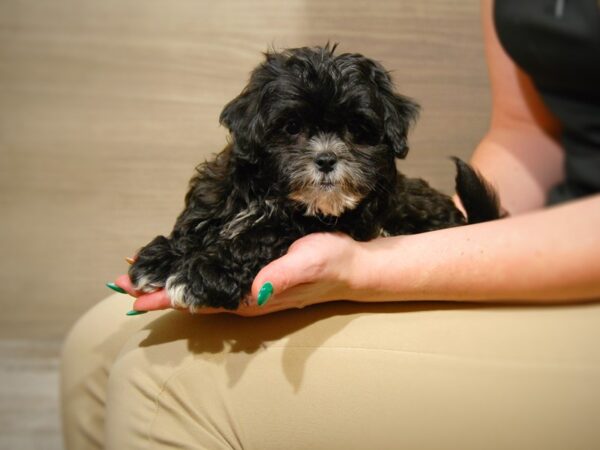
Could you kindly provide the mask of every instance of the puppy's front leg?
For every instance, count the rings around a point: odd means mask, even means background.
[[[139,251],[134,262],[129,270],[129,275],[134,286],[138,290],[144,292],[151,292],[157,289],[164,287],[167,279],[171,272],[176,259],[176,253],[171,241],[163,236],[158,236]]]
[[[188,250],[184,256],[178,261],[166,283],[167,291],[174,307],[189,308],[192,312],[196,309],[203,307],[225,308],[233,310],[238,308],[240,304],[250,293],[252,282],[262,267],[285,253],[293,241],[291,238],[265,239],[255,235],[251,237],[246,236],[227,242],[222,241],[214,245],[192,251]]]

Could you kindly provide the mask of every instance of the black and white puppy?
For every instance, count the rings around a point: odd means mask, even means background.
[[[264,62],[252,72],[249,83],[238,96],[225,106],[219,121],[230,130],[230,142],[222,152],[198,167],[186,197],[185,208],[178,218],[170,237],[159,236],[140,250],[128,273],[137,289],[146,292],[165,287],[174,306],[195,309],[204,306],[236,309],[249,292],[254,277],[263,266],[284,254],[296,239],[313,232],[342,232],[362,242],[378,237],[417,233],[499,218],[499,209],[495,194],[469,166],[457,159],[457,191],[467,211],[468,221],[447,196],[434,190],[424,180],[407,178],[396,170],[395,160],[408,155],[407,133],[418,112],[418,106],[411,100],[394,92],[390,76],[380,64],[359,54],[335,54],[335,46],[313,47],[266,53]]]

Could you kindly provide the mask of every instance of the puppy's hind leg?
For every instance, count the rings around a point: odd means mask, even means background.
[[[151,292],[157,289],[164,287],[167,279],[172,270],[176,257],[171,241],[163,236],[158,236],[141,249],[138,254],[134,263],[129,270],[129,275],[134,286],[137,290],[145,292]]]
[[[432,188],[424,180],[408,178],[400,176],[397,182],[394,196],[391,200],[383,226],[383,234],[390,236],[422,233],[465,224],[466,220],[462,214],[456,207],[450,197]]]

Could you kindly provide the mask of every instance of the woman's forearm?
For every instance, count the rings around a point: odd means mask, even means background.
[[[573,301],[589,299],[600,299],[600,194],[587,199],[498,221],[437,231],[423,234],[380,239],[362,244],[355,261],[356,283],[354,287],[357,300],[446,300],[469,301]]]

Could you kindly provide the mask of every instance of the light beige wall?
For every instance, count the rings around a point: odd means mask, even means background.
[[[424,177],[448,192],[452,189],[453,170],[447,155],[468,156],[487,126],[489,102],[477,3],[471,0],[382,1],[314,0],[259,1],[69,0],[1,0],[0,13],[0,337],[60,337],[79,314],[109,292],[102,285],[126,269],[123,259],[156,234],[168,232],[179,210],[193,166],[224,145],[225,133],[217,124],[221,107],[241,90],[249,72],[270,45],[278,47],[323,44],[328,40],[340,42],[339,51],[361,52],[383,62],[392,72],[400,91],[419,100],[425,109],[412,137],[412,152],[402,166],[407,173]]]

